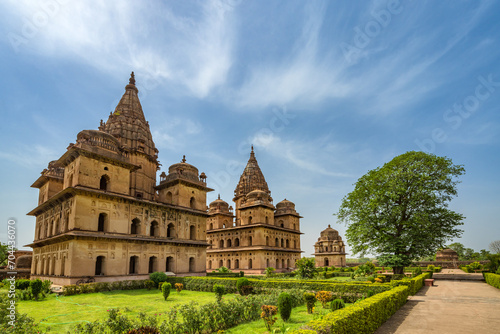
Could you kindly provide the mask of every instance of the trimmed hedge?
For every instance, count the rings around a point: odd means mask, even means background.
[[[275,289],[299,289],[313,291],[329,291],[333,292],[336,298],[341,298],[348,302],[353,302],[371,290],[376,294],[390,290],[393,286],[388,283],[377,283],[373,284],[370,282],[351,282],[347,283],[317,280],[269,280],[248,279],[251,285],[257,293],[261,291],[265,291]],[[213,292],[213,284],[220,284],[224,285],[228,293],[235,293],[237,290],[236,286],[237,278],[194,277],[169,277],[168,280],[171,284],[180,283],[184,284],[185,289],[195,291]]]
[[[407,278],[401,280],[397,280],[391,281],[391,285],[394,286],[401,286],[403,285],[408,286],[409,290],[409,295],[414,295],[422,288],[424,284],[424,280],[432,277],[432,273],[424,273],[420,275],[411,279]]]
[[[483,275],[487,283],[492,286],[500,289],[500,276],[499,274],[489,273],[483,273]]]
[[[372,297],[360,301],[346,308],[331,312],[327,314],[320,320],[314,320],[308,323],[305,329],[297,330],[292,331],[290,334],[321,333],[366,334],[373,333],[400,308],[405,304],[408,296],[409,290],[408,286],[399,286],[389,291],[383,292]]]
[[[232,273],[234,272],[228,273],[213,272],[209,272],[205,275],[207,276],[218,277],[242,277],[244,276],[239,273]]]
[[[122,290],[127,290],[142,289],[147,288],[147,280],[125,280],[127,281],[104,282],[89,283],[78,285],[68,285],[63,287],[63,295],[67,296],[79,294],[99,292],[103,291]]]

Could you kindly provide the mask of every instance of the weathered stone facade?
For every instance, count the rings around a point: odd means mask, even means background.
[[[206,186],[206,176],[184,160],[169,167],[168,175],[163,172],[160,177],[160,183],[156,185],[156,173],[159,168],[158,153],[140,103],[133,73],[121,100],[106,122],[101,121],[99,130],[85,130],[78,133],[76,144],[71,144],[59,160],[51,162],[32,186],[39,189],[39,204],[28,214],[36,217],[35,240],[29,246],[33,248],[31,275],[35,278],[49,279],[56,284],[73,284],[83,277],[93,276],[96,281],[109,281],[135,279],[145,279],[151,271],[169,271],[178,274],[204,274],[206,269],[206,222],[207,218],[206,193],[212,190]]]
[[[247,273],[260,274],[268,267],[273,267],[279,272],[295,268],[295,262],[300,259],[300,220],[301,216],[296,212],[294,203],[286,200],[279,203],[274,207],[270,191],[258,164],[252,147],[250,158],[235,190],[235,210],[224,201],[219,198],[210,204],[207,222],[207,240],[210,244],[207,254],[207,272],[224,266],[235,271],[243,271]]]
[[[328,228],[322,231],[318,240],[315,244],[315,253],[313,254],[315,257],[315,263],[316,267],[326,267],[331,266],[342,267],[346,266],[346,260],[345,245],[342,239],[337,230],[333,229],[329,224]]]
[[[436,261],[458,261],[459,257],[457,252],[451,249],[447,248],[441,250],[436,253]]]

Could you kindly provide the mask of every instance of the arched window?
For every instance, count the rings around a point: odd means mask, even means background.
[[[277,238],[275,238],[275,247],[279,247],[279,239]]]
[[[231,269],[231,261],[229,258],[227,261],[227,268],[230,269]]]
[[[212,230],[213,228],[213,223],[210,223],[209,228],[209,230]]]
[[[281,246],[283,249],[284,245],[284,239],[281,239]]]
[[[239,269],[239,261],[237,258],[235,261],[235,269]]]
[[[98,219],[98,227],[97,231],[104,232],[105,230],[105,226],[107,215],[104,213],[100,213]]]
[[[227,242],[227,246],[228,248],[232,247],[232,243],[231,239],[228,239]]]
[[[249,259],[248,264],[248,268],[251,269],[252,269],[252,259]]]
[[[52,234],[53,226],[53,222],[52,220],[49,224],[48,231],[48,235],[46,236],[51,236]]]
[[[194,257],[190,257],[189,260],[189,272],[194,272],[195,270],[195,259]]]
[[[139,234],[140,224],[140,220],[138,218],[135,218],[132,220],[130,232],[132,234]]]
[[[54,234],[58,234],[60,232],[59,223],[59,219],[58,217],[55,221],[54,230]]]
[[[248,239],[248,246],[252,246],[252,236],[249,236]]]
[[[266,236],[266,246],[269,246],[269,238],[270,237]]]
[[[325,258],[324,261],[324,265],[325,267],[329,266],[329,262],[328,258]]]
[[[129,274],[136,274],[138,271],[138,260],[139,260],[138,256],[132,256],[130,257],[129,270]]]
[[[268,224],[268,216],[266,216],[265,219],[265,223]]]
[[[156,271],[157,271],[157,257],[153,256],[152,256],[149,258],[148,273],[152,273]]]
[[[104,256],[97,256],[95,266],[95,275],[104,275]]]
[[[33,265],[33,274],[36,274],[34,275],[38,274],[38,258],[35,258],[32,265]]]
[[[158,236],[159,232],[159,228],[158,223],[157,221],[152,221],[150,227],[150,236]]]
[[[224,248],[224,240],[220,240],[219,247],[220,248]]]
[[[104,190],[104,191],[108,190],[109,177],[106,175],[102,175],[104,176],[101,176],[99,188],[100,190]]]
[[[298,248],[297,247],[297,243],[295,239],[294,241],[294,249]]]
[[[56,256],[52,257],[52,261],[50,271],[50,275],[55,275],[55,271],[56,257],[54,257]]]
[[[235,247],[239,247],[240,245],[239,238],[236,238],[235,241]]]
[[[282,268],[286,268],[285,265],[285,261],[286,260],[282,259]]]
[[[290,268],[290,259],[287,259],[287,268]]]
[[[296,225],[294,223],[293,225],[293,229],[295,230],[296,229]]]
[[[73,185],[73,174],[70,174],[68,178],[68,187],[72,187]]]
[[[290,240],[286,239],[286,248],[289,248],[289,241]]]
[[[169,272],[173,272],[174,270],[174,258],[171,256],[170,256],[166,258],[166,271]]]
[[[279,269],[279,261],[280,260],[276,259],[276,269]]]
[[[190,240],[196,240],[196,232],[195,227],[196,226],[192,225],[190,227]]]
[[[190,208],[195,209],[196,209],[196,206],[195,199],[196,198],[192,197],[190,199]]]
[[[212,262],[210,259],[208,262],[208,269],[212,269]]]
[[[68,231],[69,227],[69,213],[67,214],[66,215],[64,222],[64,228],[63,226],[64,231]]]
[[[219,262],[219,268],[222,267],[223,267],[223,262],[222,258]]]
[[[167,227],[167,237],[171,237],[171,238],[175,237],[174,223],[173,225],[173,223],[169,223]]]
[[[266,268],[269,267],[269,259],[266,259]]]
[[[65,261],[66,257],[64,255],[61,260],[60,276],[64,276],[65,274]]]
[[[169,193],[168,191],[165,198],[166,202],[167,203],[172,204],[173,200],[172,198],[172,194],[169,190]]]
[[[252,216],[249,216],[248,220],[248,224],[252,224]]]

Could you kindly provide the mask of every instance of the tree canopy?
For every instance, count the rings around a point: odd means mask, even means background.
[[[495,254],[500,254],[500,240],[496,240],[496,241],[491,242],[489,246],[490,251]]]
[[[465,173],[464,166],[452,164],[451,159],[422,152],[411,151],[398,156],[382,166],[368,172],[355,183],[355,189],[344,197],[337,216],[340,220],[348,225],[346,236],[353,252],[362,254],[371,253],[379,255],[379,261],[394,267],[394,273],[402,273],[404,267],[410,264],[414,259],[431,255],[444,245],[447,240],[460,236],[463,231],[458,228],[465,216],[448,208],[450,200],[457,195],[457,177]]]

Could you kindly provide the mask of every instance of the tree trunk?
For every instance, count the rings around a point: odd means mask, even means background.
[[[393,274],[402,275],[404,274],[404,267],[393,267]]]

